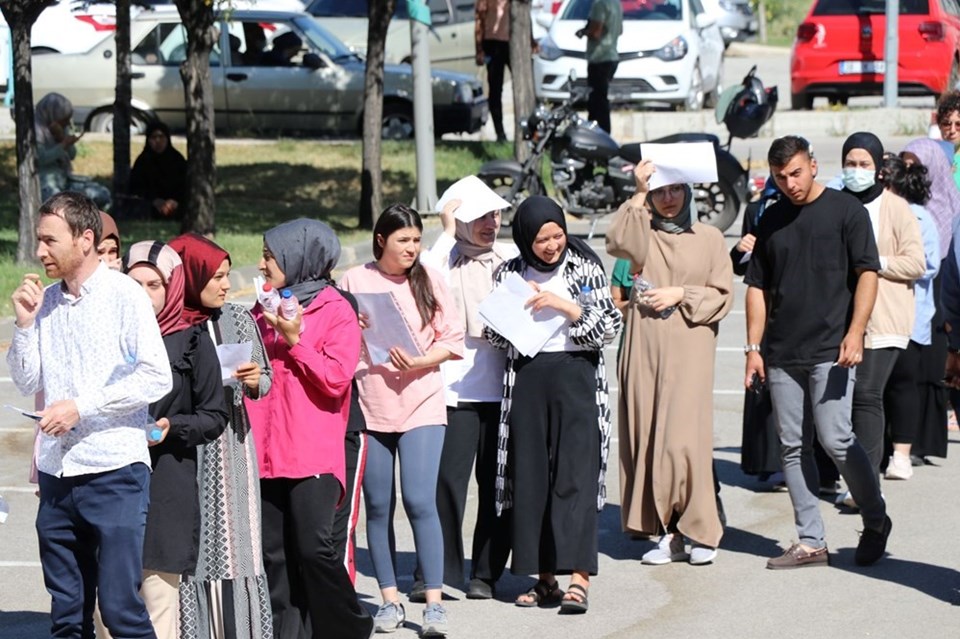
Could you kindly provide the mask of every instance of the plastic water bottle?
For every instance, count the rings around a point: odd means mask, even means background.
[[[588,285],[583,285],[580,290],[578,301],[581,307],[585,307],[594,304],[594,297],[592,288]]]
[[[262,293],[260,297],[260,302],[266,312],[276,315],[281,302],[281,298],[277,291],[268,283],[264,283],[262,286]]]
[[[293,319],[297,316],[298,302],[296,297],[290,289],[284,289],[281,294],[280,299],[280,310],[283,317],[287,319]]]

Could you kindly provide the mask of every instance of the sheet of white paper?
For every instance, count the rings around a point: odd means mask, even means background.
[[[492,211],[510,208],[510,204],[491,189],[481,180],[475,176],[471,175],[461,179],[452,185],[443,193],[436,206],[437,210],[441,212],[450,200],[459,199],[461,203],[454,213],[455,218],[466,223],[473,221]]]
[[[233,375],[236,371],[237,367],[252,360],[252,342],[243,342],[236,344],[221,344],[216,347],[218,358],[220,363],[222,380],[223,384],[240,383]]]
[[[389,352],[392,347],[399,347],[412,356],[423,355],[422,350],[412,334],[396,300],[392,293],[354,293],[359,309],[368,319],[368,327],[363,330],[363,338],[372,366],[382,365],[390,362]]]
[[[564,316],[553,309],[545,309],[535,313],[524,305],[535,293],[528,283],[517,273],[513,272],[483,300],[478,309],[481,320],[509,341],[524,355],[529,357],[538,353],[547,341],[559,331],[567,320]]]
[[[641,144],[641,154],[644,160],[651,160],[657,169],[649,181],[650,190],[673,184],[695,184],[716,182],[718,178],[714,145],[710,142],[692,142],[690,143],[660,144]]]

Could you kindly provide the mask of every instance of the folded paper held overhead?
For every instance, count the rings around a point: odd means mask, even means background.
[[[462,202],[453,214],[456,219],[466,223],[476,220],[490,212],[510,208],[511,205],[476,176],[471,175],[461,179],[449,187],[442,195],[436,205],[437,211],[442,211],[448,202],[456,199]]]
[[[641,155],[643,159],[651,161],[657,169],[648,181],[651,190],[664,186],[675,184],[695,184],[716,182],[718,178],[716,159],[716,151],[712,142],[692,142],[688,143],[660,144],[641,144]]]

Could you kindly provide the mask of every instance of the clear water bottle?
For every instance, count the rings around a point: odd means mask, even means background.
[[[268,283],[263,283],[260,298],[260,302],[265,311],[274,315],[276,315],[281,303],[281,298],[277,291]]]
[[[287,319],[293,319],[297,316],[298,302],[296,297],[290,289],[284,289],[281,294],[280,309],[282,316]]]
[[[578,302],[581,307],[591,306],[594,302],[594,298],[593,289],[588,285],[582,285],[579,293]]]

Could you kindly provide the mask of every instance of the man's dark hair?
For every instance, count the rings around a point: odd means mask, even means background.
[[[792,158],[799,153],[803,153],[812,158],[810,143],[804,137],[789,135],[777,139],[772,143],[768,152],[768,164],[772,167],[782,167],[789,163]]]
[[[937,124],[944,122],[953,112],[960,112],[960,91],[951,91],[951,92],[943,94],[937,105]]]
[[[94,249],[98,246],[101,240],[102,232],[102,222],[98,206],[89,198],[81,193],[69,191],[64,191],[53,196],[44,202],[39,209],[39,216],[54,215],[62,217],[67,223],[74,238],[78,238],[87,230],[92,230],[94,235]]]

